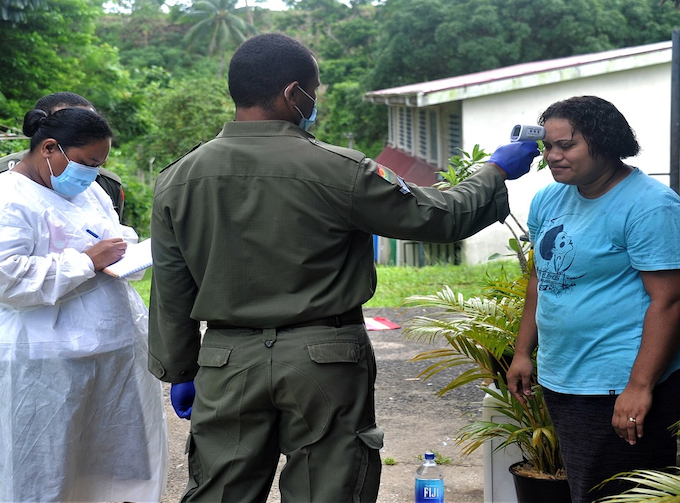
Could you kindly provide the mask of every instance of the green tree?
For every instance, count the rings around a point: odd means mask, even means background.
[[[0,0],[0,21],[5,21],[13,23],[25,22],[27,13],[32,10],[46,9],[46,4],[45,0]]]
[[[453,56],[447,47],[440,46],[436,38],[439,25],[449,19],[451,9],[444,0],[393,0],[387,2],[381,10],[377,20],[381,27],[381,36],[377,39],[374,49],[376,53],[374,59],[376,63],[371,72],[370,89],[378,89],[431,80],[446,76],[450,73],[448,61]]]
[[[349,6],[338,0],[300,0],[287,2],[291,8],[276,17],[274,28],[287,33],[309,46],[318,58],[322,88],[319,94],[319,116],[313,133],[321,140],[340,145],[351,145],[371,156],[377,155],[382,147],[384,142],[387,107],[379,107],[362,101],[363,94],[370,89],[366,85],[367,78],[373,66],[371,46],[381,28],[376,21],[377,8],[368,1],[360,0],[352,2]]]
[[[441,0],[388,0],[380,11],[379,21],[382,27],[376,46],[375,64],[370,83],[372,89],[385,88],[465,74],[526,62],[564,57],[668,40],[673,28],[680,24],[680,14],[671,3],[660,5],[658,0],[459,0],[452,2]]]
[[[226,121],[233,119],[235,110],[228,94],[226,83],[213,77],[191,77],[184,80],[173,80],[165,87],[149,88],[145,100],[149,105],[148,115],[153,118],[149,131],[135,140],[127,142],[121,150],[114,149],[107,164],[123,178],[126,198],[124,217],[126,224],[134,227],[140,235],[148,235],[152,196],[152,188],[159,170],[197,145],[213,139],[220,131]]]
[[[188,42],[189,48],[193,48],[197,42],[208,38],[207,54],[211,56],[218,52],[220,56],[220,64],[217,78],[222,79],[225,66],[227,48],[236,46],[245,40],[248,34],[255,34],[257,31],[253,25],[247,23],[234,13],[236,0],[200,0],[195,2],[186,14],[187,18],[199,19],[196,23],[187,33],[185,38]]]
[[[387,117],[387,107],[380,107],[365,103],[362,98],[366,90],[359,82],[347,81],[333,85],[332,92],[323,94],[320,101],[320,114],[323,110],[318,128],[312,131],[317,137],[326,142],[338,145],[355,147],[370,157],[378,156],[384,145],[383,136]]]
[[[91,34],[92,21],[98,12],[84,0],[60,0],[51,4],[49,10],[26,11],[26,20],[16,24],[0,21],[0,66],[3,70],[0,76],[0,117],[19,123],[30,106],[41,96],[48,93],[50,89],[66,89],[73,90],[67,83],[79,78],[81,71],[78,67],[77,57],[95,50]]]
[[[109,14],[98,19],[97,34],[102,40],[119,49],[119,55],[121,63],[130,69],[131,74],[148,69],[159,67],[166,71],[185,71],[193,66],[196,61],[195,55],[188,52],[182,46],[182,41],[189,27],[185,24],[176,21],[184,14],[173,9],[169,14],[158,11],[135,11],[128,14]]]
[[[57,91],[69,90],[85,96],[108,118],[114,128],[117,142],[125,142],[129,137],[144,133],[146,127],[140,114],[141,103],[128,73],[119,63],[117,49],[101,42],[95,35],[95,20],[102,12],[101,8],[93,5],[86,0],[56,0],[49,5],[49,10],[39,10],[27,12],[26,21],[18,24],[0,22],[0,69],[0,122],[20,127],[24,115],[41,96]]]
[[[235,114],[235,108],[229,96],[226,83],[213,77],[193,77],[183,80],[175,80],[167,87],[149,95],[147,99],[152,103],[150,112],[154,119],[153,129],[130,149],[125,158],[134,159],[136,165],[143,171],[148,171],[151,179],[162,168],[176,158],[184,154],[197,144],[206,142],[214,138],[221,130],[225,122],[232,120]]]

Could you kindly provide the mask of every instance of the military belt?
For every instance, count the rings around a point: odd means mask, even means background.
[[[320,318],[291,324],[278,327],[275,330],[282,330],[316,326],[322,326],[339,327],[352,324],[360,324],[364,323],[362,308],[358,307],[339,315]],[[237,326],[217,321],[208,321],[206,326],[210,329],[257,329],[254,327],[249,327]]]

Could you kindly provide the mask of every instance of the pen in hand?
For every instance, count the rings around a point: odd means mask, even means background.
[[[101,270],[111,264],[120,260],[125,253],[127,244],[121,237],[111,238],[104,240],[93,231],[86,228],[86,232],[98,240],[98,242],[82,252],[90,257],[96,271]]]

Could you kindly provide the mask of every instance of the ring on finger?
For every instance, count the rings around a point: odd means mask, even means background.
[[[628,420],[629,422],[636,423],[636,418],[633,417],[629,417]]]

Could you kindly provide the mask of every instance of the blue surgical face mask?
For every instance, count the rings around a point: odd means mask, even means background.
[[[314,105],[313,109],[309,118],[305,118],[304,114],[301,111],[298,107],[294,105],[296,109],[300,114],[302,118],[299,124],[300,128],[306,131],[308,131],[315,121],[317,113],[317,108],[316,104],[317,100],[313,98],[299,86],[297,86],[299,90],[306,95],[309,99],[313,101]]]
[[[66,155],[62,148],[59,144],[58,147],[68,162],[64,171],[58,176],[54,176],[49,159],[46,159],[50,170],[52,188],[60,194],[69,197],[74,196],[86,190],[96,178],[99,171],[97,167],[91,167],[71,161]]]

